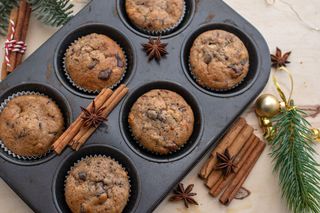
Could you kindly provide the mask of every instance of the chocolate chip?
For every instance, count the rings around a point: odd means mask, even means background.
[[[158,113],[154,110],[148,110],[147,113],[147,117],[153,120],[156,120],[158,116]]]
[[[158,120],[160,120],[162,122],[168,121],[167,120],[166,116],[162,113],[161,113],[159,114],[158,115]]]
[[[96,185],[97,195],[100,195],[105,193],[104,185],[103,182],[98,182]]]
[[[108,80],[110,77],[112,73],[112,70],[111,69],[108,69],[101,71],[98,76],[99,79],[102,80]]]
[[[86,172],[79,172],[78,175],[79,179],[83,181],[86,181],[87,176]]]
[[[80,209],[80,213],[86,213],[86,211],[85,207],[81,204]]]
[[[241,74],[242,72],[242,68],[233,64],[231,65],[230,65],[227,67],[231,69],[237,74]]]
[[[212,58],[210,54],[206,53],[204,55],[204,61],[207,65],[208,64],[212,61]]]
[[[99,63],[99,61],[95,59],[93,59],[87,66],[87,68],[91,70],[92,69]]]
[[[117,66],[121,68],[125,65],[124,64],[121,58],[118,54],[115,55],[117,62]]]

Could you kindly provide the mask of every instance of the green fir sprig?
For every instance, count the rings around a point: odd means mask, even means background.
[[[310,125],[304,118],[305,113],[301,110],[294,107],[283,110],[276,116],[273,118],[274,126],[276,132],[275,137],[269,141],[271,145],[271,153],[274,163],[274,171],[279,174],[280,185],[282,189],[282,196],[286,199],[290,210],[295,213],[320,213],[320,176],[319,165],[313,157],[316,153],[312,146],[313,140]]]
[[[39,20],[48,25],[56,27],[64,25],[68,21],[69,21],[72,16],[72,12],[73,4],[70,3],[70,0],[26,0],[31,5],[33,13]],[[7,30],[10,14],[11,10],[19,4],[19,0],[1,0],[0,5],[0,34],[5,35]]]

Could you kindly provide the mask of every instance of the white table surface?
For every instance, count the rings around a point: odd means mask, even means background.
[[[282,2],[276,1],[276,4],[272,6],[266,4],[265,0],[226,0],[224,1],[237,11],[259,29],[267,41],[271,50],[274,51],[277,45],[284,50],[294,50],[290,59],[291,63],[289,69],[293,72],[295,80],[295,85],[294,98],[297,105],[315,106],[320,104],[320,92],[319,88],[320,80],[320,32],[311,30],[304,25],[287,5]],[[253,193],[247,199],[240,201],[236,200],[228,207],[220,205],[217,199],[210,197],[207,189],[196,175],[204,161],[198,163],[198,164],[182,182],[186,184],[195,183],[194,191],[198,193],[196,198],[200,205],[185,209],[182,203],[174,203],[168,202],[166,198],[154,212],[159,213],[207,213],[211,212],[232,213],[288,213],[285,202],[281,198],[280,190],[278,186],[278,180],[276,175],[272,173],[272,165],[270,157],[268,155],[269,149],[268,146],[244,185],[248,189]],[[33,212],[0,178],[0,213],[29,213]],[[44,26],[32,17],[27,41],[28,47],[26,57],[34,51],[54,33],[57,29]],[[315,26],[320,27],[320,0],[310,0],[306,1],[298,0],[287,0],[299,13],[305,21]],[[251,124],[255,127],[257,135],[262,136],[255,116],[252,112],[252,106],[248,106],[247,112],[243,115],[247,120]],[[308,118],[314,127],[320,127],[320,116],[312,119]],[[75,0],[76,12],[85,5],[85,0]],[[264,92],[270,92],[275,94],[275,90],[270,80]],[[286,75],[278,74],[281,81],[286,83]],[[320,144],[316,144],[316,149],[320,154]],[[5,38],[0,38],[0,44],[3,44]],[[0,63],[3,58],[3,51],[1,51]],[[320,162],[320,157],[316,156],[318,162]]]

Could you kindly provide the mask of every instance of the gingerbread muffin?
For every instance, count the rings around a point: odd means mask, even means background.
[[[92,213],[96,212],[103,213],[121,213],[128,202],[130,190],[130,185],[128,176],[126,172],[119,163],[107,157],[98,156],[96,157],[88,157],[82,160],[71,169],[65,183],[65,198],[70,210],[74,213]]]
[[[199,35],[194,42],[190,52],[190,61],[191,71],[197,82],[203,87],[214,90],[230,90],[240,84],[247,75],[249,70],[249,54],[243,42],[238,37],[231,33],[221,30],[210,30]]]
[[[150,32],[163,32],[172,29],[180,24],[183,18],[185,11],[185,4],[184,0],[126,0],[125,5],[126,11],[129,18],[134,25],[140,29]]]
[[[126,70],[126,57],[120,46],[114,41],[107,36],[93,33],[83,37],[74,42],[67,50],[65,57],[65,66],[67,74],[71,77],[72,83],[79,87],[89,91],[99,91],[105,88],[113,87],[120,82]]]
[[[27,157],[40,156],[46,154],[55,140],[62,134],[64,127],[64,118],[58,106],[50,99],[44,96],[38,95],[24,95],[13,98],[2,111],[0,115],[0,139],[5,146],[13,153],[17,155]]]
[[[128,121],[134,137],[144,148],[154,153],[164,155],[179,150],[183,145],[187,143],[193,132],[194,124],[194,115],[192,109],[180,95],[172,91],[161,89],[154,89],[144,94],[135,102],[130,111]]]

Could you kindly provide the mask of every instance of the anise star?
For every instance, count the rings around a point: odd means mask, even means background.
[[[282,52],[277,46],[275,55],[271,54],[271,57],[272,67],[277,68],[282,67],[282,66],[286,67],[286,64],[290,63],[290,61],[288,61],[288,59],[291,53],[291,51],[289,52],[287,52],[282,55]]]
[[[234,162],[235,158],[235,156],[233,157],[231,157],[229,152],[227,148],[223,154],[219,153],[217,153],[217,156],[218,162],[215,167],[216,170],[222,170],[223,172],[224,177],[227,177],[229,174],[234,173],[235,173],[235,170],[237,167]]]
[[[160,37],[156,38],[158,39],[153,39],[150,37],[148,43],[142,44],[142,47],[147,54],[150,62],[153,59],[157,59],[155,60],[160,61],[162,57],[168,54],[166,48],[168,44],[166,43],[162,43]]]
[[[92,127],[97,128],[103,121],[108,120],[104,117],[103,116],[103,111],[105,108],[106,107],[99,108],[101,109],[96,109],[95,102],[94,100],[92,104],[92,109],[90,110],[88,110],[82,107],[80,107],[82,111],[84,114],[81,118],[83,119],[84,123],[84,127]]]
[[[189,204],[195,205],[199,205],[195,199],[191,197],[198,195],[197,194],[192,192],[192,190],[194,186],[194,184],[189,185],[185,190],[183,183],[179,183],[177,189],[174,190],[174,194],[176,195],[171,196],[169,200],[172,201],[178,201],[183,200],[186,208],[189,208]]]

